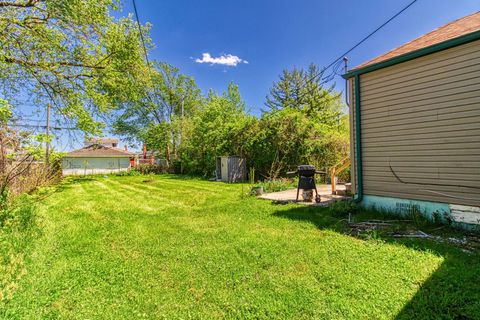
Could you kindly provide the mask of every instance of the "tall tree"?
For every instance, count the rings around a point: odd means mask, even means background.
[[[282,73],[279,80],[273,84],[273,86],[270,90],[269,95],[267,95],[265,105],[268,107],[269,111],[273,111],[285,108],[301,108],[305,102],[304,96],[305,76],[305,72],[294,67],[292,71],[285,69]]]
[[[334,91],[334,86],[324,88],[325,79],[324,72],[315,65],[311,64],[306,70],[302,69],[284,70],[278,81],[274,83],[265,103],[269,110],[263,113],[259,123],[258,150],[253,150],[252,154],[258,170],[268,177],[276,177],[286,170],[302,163],[310,163],[322,167],[330,167],[348,154],[348,125],[345,126],[343,104],[340,98],[340,94]]]
[[[255,117],[246,113],[244,100],[243,102],[237,84],[230,83],[226,92],[220,96],[211,90],[202,108],[197,111],[190,120],[189,133],[189,139],[182,144],[182,159],[186,170],[192,173],[201,174],[207,176],[212,175],[216,165],[215,157],[225,155],[236,155],[244,157],[248,157],[249,151],[252,147],[251,143],[254,129],[257,122]]]
[[[149,82],[138,99],[122,104],[121,112],[114,122],[115,133],[120,134],[133,141],[147,142],[149,147],[160,151],[165,154],[169,161],[171,150],[175,156],[183,134],[183,126],[184,118],[190,117],[202,102],[201,94],[193,78],[181,74],[179,69],[168,64],[155,62],[151,71]]]
[[[339,108],[339,94],[334,92],[334,86],[329,87],[325,87],[324,71],[314,64],[310,64],[306,70],[302,69],[293,68],[293,70],[283,70],[279,80],[275,82],[266,98],[265,105],[268,107],[269,111],[273,111],[288,108],[296,109],[305,111],[309,115],[316,113],[324,113],[325,119],[340,116],[342,111]]]
[[[34,96],[35,103],[41,105],[51,101],[56,112],[73,121],[77,127],[89,133],[98,133],[102,127],[96,116],[112,109],[119,103],[127,101],[138,94],[138,88],[143,86],[147,69],[139,39],[139,30],[130,16],[126,18],[117,19],[111,16],[110,11],[118,9],[118,1],[114,0],[6,0],[0,2],[0,80],[4,96],[13,104],[20,103],[16,97]],[[151,42],[146,35],[147,45]]]

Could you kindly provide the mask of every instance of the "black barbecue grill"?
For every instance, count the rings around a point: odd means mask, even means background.
[[[299,165],[296,171],[286,173],[289,175],[293,175],[298,174],[299,179],[298,183],[296,201],[298,201],[299,193],[300,189],[304,190],[315,190],[315,196],[316,194],[315,200],[318,204],[321,200],[320,195],[319,195],[316,187],[315,178],[315,174],[325,174],[325,172],[319,171],[312,165]]]

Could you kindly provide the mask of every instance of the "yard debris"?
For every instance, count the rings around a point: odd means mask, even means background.
[[[435,236],[434,238],[436,241],[443,242],[447,242],[461,248],[464,252],[468,252],[471,253],[476,251],[480,251],[480,238],[478,234],[469,234],[465,235],[461,238],[457,238],[453,237],[443,238],[439,236]]]
[[[355,231],[358,233],[365,232],[373,230],[382,230],[393,227],[393,224],[382,221],[376,220],[369,220],[371,221],[366,221],[355,223],[349,223],[349,227],[351,228],[351,231]]]
[[[397,238],[403,237],[412,238],[432,238],[432,236],[420,230],[411,230],[413,231],[395,232],[390,235]]]
[[[362,238],[367,239],[377,236],[381,234],[388,237],[397,238],[414,238],[429,239],[438,242],[448,243],[460,248],[462,251],[472,253],[470,252],[480,251],[480,234],[470,233],[466,234],[461,237],[446,236],[429,234],[415,228],[409,224],[410,220],[367,220],[369,221],[355,222],[348,222],[349,234]],[[440,228],[430,230],[436,233]]]
[[[394,228],[393,224],[377,220],[372,221],[367,221],[359,222],[355,223],[351,222],[348,223],[350,230],[351,235],[365,239],[369,239],[378,236],[379,233],[384,233]]]

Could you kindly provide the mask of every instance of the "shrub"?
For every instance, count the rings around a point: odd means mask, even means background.
[[[338,182],[345,183],[350,182],[351,180],[351,168],[349,165],[348,167],[339,173],[338,172],[337,179],[338,177]]]
[[[179,174],[183,173],[182,162],[177,160],[174,160],[172,163],[173,171],[175,174]]]
[[[142,164],[134,168],[141,174],[159,174],[168,173],[168,169],[166,166],[154,164]]]
[[[282,179],[268,180],[260,183],[255,186],[259,187],[263,187],[264,192],[268,193],[272,192],[276,192],[290,189],[295,188],[297,185],[295,179],[292,179],[284,178]]]
[[[9,228],[16,228],[21,230],[25,230],[32,226],[34,221],[35,212],[35,208],[34,204],[28,195],[24,194],[15,199],[15,201],[11,201],[3,204],[2,208],[0,211],[0,228],[8,227]]]
[[[117,172],[115,175],[118,176],[138,176],[143,174],[138,170],[136,168],[132,168],[132,169],[124,171]]]

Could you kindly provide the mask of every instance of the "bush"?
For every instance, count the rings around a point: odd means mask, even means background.
[[[14,178],[10,181],[6,187],[9,189],[9,200],[13,200],[15,197],[25,193],[30,193],[41,187],[55,185],[61,180],[61,171],[54,162],[50,165],[42,163],[35,163],[29,164],[25,163],[19,165],[21,172],[17,174],[13,174]]]
[[[182,166],[182,162],[177,160],[175,160],[175,162],[174,160],[172,164],[173,170],[173,172],[176,174],[181,174],[183,173]]]
[[[161,174],[168,173],[168,169],[166,166],[154,164],[142,164],[138,166],[134,169],[137,171],[141,174]]]
[[[123,171],[118,172],[114,175],[119,176],[138,176],[143,174],[135,168],[130,169],[125,171]]]
[[[292,179],[284,178],[282,179],[268,180],[260,183],[255,186],[259,187],[263,187],[263,189],[265,193],[276,192],[291,189],[296,187],[297,185],[295,179]]]
[[[351,182],[351,168],[349,165],[348,168],[345,169],[339,173],[338,172],[337,179],[338,177],[338,182],[342,183],[346,183]]]
[[[0,212],[0,228],[8,227],[9,228],[15,228],[21,230],[25,230],[29,228],[34,224],[35,208],[34,204],[28,195],[24,194],[25,195],[20,196],[13,201],[3,205],[2,208],[3,208]]]

